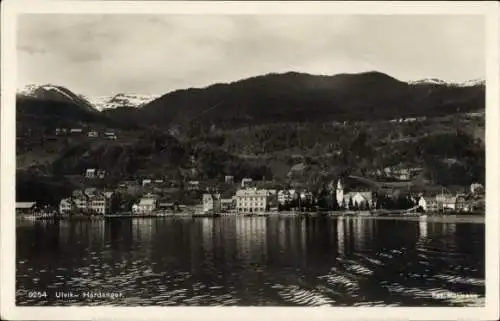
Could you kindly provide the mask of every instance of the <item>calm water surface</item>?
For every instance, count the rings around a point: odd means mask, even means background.
[[[485,249],[485,224],[465,223],[439,223],[425,221],[380,220],[363,218],[223,217],[188,219],[178,218],[120,219],[105,221],[17,221],[17,265],[16,300],[18,305],[121,305],[132,306],[155,305],[247,305],[314,306],[321,305],[344,306],[483,306],[485,289],[484,275]],[[121,296],[113,298],[81,298],[83,292],[115,293]],[[71,292],[81,296],[74,298],[57,298],[56,293]],[[46,291],[47,297],[32,297],[33,291]]]

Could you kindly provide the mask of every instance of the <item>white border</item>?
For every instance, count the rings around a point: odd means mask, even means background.
[[[245,320],[274,320],[280,318],[291,320],[316,320],[329,318],[363,320],[381,319],[456,320],[495,320],[499,318],[499,217],[500,212],[499,199],[500,184],[499,165],[499,80],[499,4],[495,2],[308,2],[206,2],[112,1],[31,1],[10,0],[2,1],[1,20],[2,29],[1,40],[2,57],[1,74],[1,187],[1,215],[0,234],[1,266],[0,318],[8,320],[71,320],[94,319],[126,319],[143,320],[160,319],[183,320],[199,319],[208,320],[234,319]],[[115,13],[140,14],[151,13],[222,14],[373,14],[434,15],[477,14],[486,16],[486,63],[487,77],[486,140],[487,144],[486,167],[486,209],[486,308],[287,308],[267,307],[257,308],[235,307],[231,308],[145,307],[138,308],[120,307],[15,307],[15,228],[14,210],[15,190],[15,121],[16,61],[16,15],[20,13]]]

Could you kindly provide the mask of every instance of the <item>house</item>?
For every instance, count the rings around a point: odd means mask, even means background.
[[[202,198],[203,206],[203,212],[213,212],[215,213],[220,212],[221,208],[221,195],[217,193],[205,193]]]
[[[19,215],[34,215],[36,210],[36,202],[16,202],[16,214]]]
[[[83,132],[82,128],[71,128],[70,131],[71,134],[81,134]]]
[[[437,202],[435,198],[428,197],[422,196],[418,201],[418,206],[425,212],[435,212],[439,211],[440,207],[438,202]]]
[[[268,203],[268,195],[267,190],[254,188],[249,188],[247,189],[241,189],[236,192],[236,207],[238,212],[262,212],[266,211]]]
[[[176,208],[176,204],[172,202],[159,202],[158,207],[158,209],[163,210],[170,211],[174,211]]]
[[[289,189],[291,190],[282,190],[278,191],[277,195],[277,199],[278,203],[282,205],[290,203],[292,201],[294,196],[296,192],[294,189]]]
[[[88,137],[94,138],[99,136],[98,132],[96,131],[89,131],[87,134]]]
[[[234,182],[234,176],[228,175],[226,175],[225,178],[225,183],[228,184],[233,184]]]
[[[470,187],[470,192],[473,194],[480,194],[484,193],[484,186],[482,184],[478,183],[472,183]]]
[[[455,210],[456,202],[456,196],[455,196],[448,194],[437,194],[435,198],[441,210]]]
[[[313,193],[308,191],[302,191],[300,194],[300,198],[301,202],[313,203]]]
[[[110,206],[108,198],[102,193],[97,193],[90,196],[89,197],[87,207],[88,205],[88,211],[94,214],[98,214],[102,215],[109,214],[110,212]]]
[[[91,179],[96,177],[96,169],[92,168],[88,169],[86,169],[85,177]]]
[[[148,195],[142,198],[141,198],[138,204],[133,204],[135,205],[131,208],[134,214],[149,214],[156,210],[158,207],[158,201],[156,197],[153,197]]]
[[[74,203],[72,199],[73,198],[63,198],[65,199],[61,199],[59,206],[59,213],[62,214],[67,214],[73,211],[76,205]]]
[[[143,179],[142,182],[142,186],[144,187],[151,184],[152,182],[152,180],[150,179]]]
[[[231,198],[223,198],[219,201],[221,201],[221,210],[224,211],[229,211],[234,209],[235,205],[235,200],[234,200]]]
[[[253,181],[251,178],[243,178],[241,182],[241,188],[245,188],[250,187]]]
[[[59,206],[59,212],[62,214],[67,214],[74,211],[90,214],[98,214],[102,215],[109,214],[117,208],[118,204],[116,194],[112,192],[105,192],[99,191],[95,188],[87,188],[84,190],[77,190],[73,191],[72,196],[68,198],[61,199]]]
[[[199,181],[189,181],[188,183],[188,187],[187,189],[192,191],[195,190],[199,190],[200,186],[200,185]]]

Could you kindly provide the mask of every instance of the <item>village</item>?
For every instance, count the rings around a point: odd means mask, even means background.
[[[316,190],[297,184],[282,184],[270,181],[261,181],[246,177],[236,182],[233,176],[226,175],[223,182],[190,180],[182,184],[175,180],[168,180],[160,178],[144,178],[140,180],[126,180],[112,188],[87,187],[73,191],[69,197],[60,200],[58,208],[40,206],[35,202],[16,202],[16,213],[22,217],[45,218],[60,218],[83,217],[93,218],[116,217],[142,217],[186,215],[194,216],[243,215],[287,215],[305,213],[313,214],[324,213],[378,215],[389,213],[404,215],[415,213],[423,213],[443,215],[448,213],[461,214],[484,213],[484,186],[478,183],[471,184],[467,190],[454,194],[444,189],[439,193],[429,194],[398,190],[388,193],[382,189],[364,184],[347,184],[343,181],[357,180],[362,182],[365,178],[353,176],[338,178]],[[406,168],[386,169],[371,174],[376,176],[384,174],[404,180],[420,169]],[[106,171],[90,167],[83,175],[88,182],[105,179]],[[180,193],[189,197],[179,197]]]

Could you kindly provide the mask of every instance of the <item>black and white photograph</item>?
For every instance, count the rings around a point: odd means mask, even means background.
[[[145,307],[209,307],[300,308],[306,318],[311,307],[386,308],[460,308],[443,316],[481,317],[498,315],[498,162],[498,84],[498,60],[498,43],[491,42],[498,34],[498,2],[471,3],[438,11],[432,5],[426,14],[424,2],[408,7],[393,1],[394,13],[355,6],[351,11],[326,3],[241,3],[241,8],[228,3],[132,2],[122,7],[116,1],[87,4],[76,1],[42,1],[48,3],[2,13],[2,85],[2,224],[2,242],[8,233],[12,246],[2,246],[2,268],[12,262],[9,285],[10,309],[46,307],[138,308],[121,316],[131,318]],[[365,318],[382,318],[385,314],[365,309]],[[32,313],[30,319],[43,317]]]

